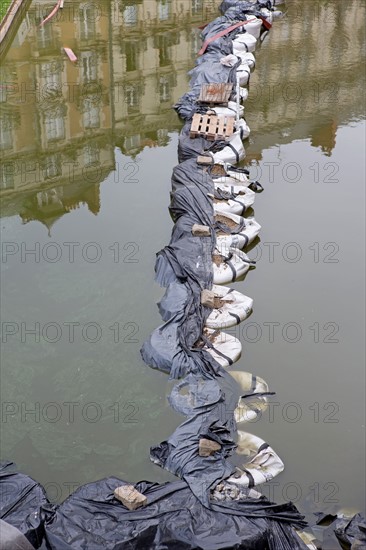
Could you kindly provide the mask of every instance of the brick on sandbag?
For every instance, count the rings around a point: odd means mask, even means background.
[[[215,305],[215,295],[213,291],[206,289],[205,289],[201,291],[201,304],[206,307],[208,307],[212,309],[214,309]]]
[[[117,487],[114,491],[114,496],[126,506],[130,510],[134,510],[142,506],[146,505],[147,501],[147,497],[142,494],[135,489],[133,485],[122,485],[124,486]]]
[[[218,443],[209,439],[201,438],[199,441],[199,456],[203,457],[207,457],[210,456],[221,449],[221,445]]]
[[[194,236],[198,236],[203,237],[212,235],[211,234],[211,232],[209,226],[204,225],[194,224],[192,227],[192,235]]]
[[[207,156],[199,155],[197,158],[197,164],[202,165],[212,165],[214,162],[213,158],[211,156]]]

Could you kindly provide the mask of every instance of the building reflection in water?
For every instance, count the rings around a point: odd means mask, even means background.
[[[115,0],[111,2],[70,4],[53,21],[39,28],[39,23],[52,8],[51,4],[33,3],[24,18],[2,65],[0,132],[2,163],[0,182],[4,216],[20,215],[24,222],[37,219],[50,228],[58,218],[83,204],[95,215],[100,209],[99,185],[115,167],[115,146],[126,155],[134,157],[145,147],[165,146],[169,140],[169,132],[180,130],[181,124],[171,106],[187,89],[187,71],[191,68],[200,44],[198,25],[216,16],[218,2],[170,0]],[[301,11],[301,24],[289,25],[280,21],[261,59],[260,71],[274,82],[290,83],[292,88],[287,87],[285,101],[282,93],[256,93],[247,107],[261,132],[250,158],[258,158],[272,132],[291,127],[289,139],[309,137],[313,146],[330,155],[335,143],[338,124],[352,116],[360,83],[356,63],[363,38],[363,19],[360,15],[361,4],[357,0],[351,3],[294,3]],[[295,83],[301,90],[314,83],[314,98],[310,106],[301,101],[291,101]],[[71,47],[78,56],[77,64],[72,64],[62,52],[62,46]],[[324,93],[337,95],[337,119],[330,101],[325,105]],[[352,30],[352,40],[347,40],[346,28]],[[334,48],[334,40],[343,41],[339,48]],[[316,4],[318,12],[315,18],[312,10]],[[347,65],[350,72],[344,74]]]

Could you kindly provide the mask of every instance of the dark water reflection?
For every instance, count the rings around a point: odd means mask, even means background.
[[[129,479],[169,480],[169,475],[149,462],[148,447],[165,439],[181,420],[166,404],[167,377],[145,367],[138,354],[142,341],[161,322],[155,304],[163,292],[153,283],[154,253],[167,243],[172,225],[167,211],[171,171],[176,161],[177,133],[182,125],[170,107],[188,88],[187,73],[199,48],[198,25],[216,16],[215,2],[141,1],[66,5],[60,17],[40,30],[36,27],[51,5],[32,3],[2,64],[1,110],[2,282],[2,345],[3,453],[47,486],[53,499],[63,498],[76,485],[113,473]],[[246,162],[267,188],[256,204],[256,217],[263,226],[260,245],[250,253],[258,259],[258,268],[237,287],[255,299],[255,312],[239,332],[245,351],[238,367],[264,377],[277,392],[277,404],[249,430],[268,440],[286,462],[286,472],[266,490],[276,500],[293,499],[304,509],[342,504],[363,507],[364,446],[363,341],[364,335],[362,258],[364,178],[363,72],[364,2],[288,1],[286,18],[278,21],[258,52],[245,113],[251,129]],[[72,47],[79,61],[73,66],[62,52],[62,46]]]

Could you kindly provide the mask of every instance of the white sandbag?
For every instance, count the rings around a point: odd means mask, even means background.
[[[239,80],[240,86],[245,86],[249,83],[251,71],[249,65],[245,63],[242,63],[237,69],[237,73],[236,73]]]
[[[239,57],[240,57],[242,61],[242,63],[248,65],[250,69],[254,69],[255,67],[255,58],[253,54],[249,52],[242,52]],[[240,65],[239,68],[240,70]]]
[[[247,88],[240,87],[239,91],[240,95],[240,99],[243,101],[246,101],[249,95],[249,92]]]
[[[231,335],[220,331],[207,328],[204,328],[203,333],[203,337],[207,339],[207,343],[203,347],[203,349],[209,352],[212,356],[222,367],[227,368],[239,359],[242,351],[242,344],[238,339]]]
[[[240,216],[243,212],[244,209],[243,204],[230,199],[228,200],[220,200],[216,202],[213,203],[214,212],[217,213],[228,213],[238,215]]]
[[[247,126],[244,120],[240,118],[239,124],[239,128],[237,128],[233,135],[227,140],[230,146],[225,146],[222,150],[217,152],[212,155],[214,163],[220,163],[225,162],[235,164],[239,162],[245,158],[245,150],[243,144],[241,135],[246,132]]]
[[[230,371],[230,373],[240,386],[241,390],[243,394],[258,394],[251,397],[240,397],[238,404],[234,412],[235,419],[237,423],[251,422],[256,421],[261,414],[268,408],[268,396],[259,394],[269,392],[268,384],[261,377],[255,376],[251,373],[239,371]]]
[[[273,12],[270,10],[266,8],[261,8],[260,13],[261,11],[261,13],[268,23],[272,24],[273,22]]]
[[[250,207],[254,204],[256,194],[248,187],[243,186],[239,185],[233,185],[221,183],[217,183],[214,180],[215,191],[219,193],[229,193],[235,196],[235,200],[224,200],[214,199],[214,203],[213,205],[215,211],[230,211],[231,204],[240,205],[242,206],[242,211]],[[236,214],[240,215],[240,212],[231,212]]]
[[[215,112],[218,115],[232,116],[236,116],[238,108],[237,107],[237,103],[233,101],[229,101],[227,107],[217,106],[211,108],[211,110]],[[240,105],[239,106],[239,117],[242,117],[244,114],[244,107]]]
[[[223,168],[227,174],[218,176],[213,175],[214,183],[223,183],[229,185],[238,185],[249,186],[251,183],[244,171],[235,171],[230,169],[230,163],[222,161],[216,164],[222,164]]]
[[[245,457],[242,468],[240,477],[232,476],[226,481],[246,487],[251,486],[255,486],[267,482],[271,480],[284,470],[284,465],[282,461],[272,448],[260,438],[251,434],[238,430],[238,439],[236,453]]]
[[[233,54],[230,54],[225,56],[220,59],[220,63],[224,66],[229,67],[234,67],[238,61],[238,57],[237,56]]]
[[[246,139],[249,137],[250,133],[250,129],[248,125],[244,119],[242,119],[242,123],[240,125],[240,136],[242,140]]]
[[[237,35],[233,42],[233,54],[240,57],[240,53],[245,52],[251,52],[255,51],[257,41],[256,37],[251,34],[246,32],[247,33],[242,33]]]
[[[281,18],[284,17],[284,13],[282,11],[278,10],[274,10],[272,13],[272,16],[273,20],[276,20]]]
[[[216,233],[216,247],[221,251],[227,250],[232,247],[242,249],[253,241],[259,234],[261,227],[255,220],[254,218],[244,218],[234,214],[223,212],[219,212],[215,215],[215,219],[219,216],[233,222],[236,224],[246,224],[238,233],[229,234],[219,230]]]
[[[246,34],[247,33],[253,36],[257,39],[259,38],[261,31],[262,24],[262,20],[254,16],[249,16],[245,25]]]
[[[213,284],[225,284],[236,281],[239,278],[246,274],[249,269],[253,264],[249,257],[245,253],[238,249],[234,248],[231,250],[225,250],[224,255],[216,247],[213,257]]]
[[[205,323],[207,327],[215,329],[221,329],[231,327],[238,324],[249,316],[252,310],[253,304],[253,300],[239,292],[229,288],[216,285],[212,285],[212,291],[215,295],[215,304],[217,305],[210,314]]]

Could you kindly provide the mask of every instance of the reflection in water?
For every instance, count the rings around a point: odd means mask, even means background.
[[[118,146],[125,155],[135,156],[145,147],[165,146],[169,140],[167,132],[180,129],[180,122],[170,106],[187,90],[187,73],[200,44],[198,24],[216,15],[216,4],[196,0],[189,4],[173,0],[141,0],[137,1],[67,5],[52,23],[36,27],[52,6],[33,4],[24,18],[2,67],[0,134],[3,163],[1,171],[1,189],[3,197],[3,216],[19,214],[24,221],[38,219],[50,227],[57,217],[85,202],[94,214],[99,211],[98,186],[115,167],[114,147]],[[292,2],[287,15],[291,25],[285,20],[278,22],[268,42],[264,42],[259,69],[253,74],[248,109],[255,140],[248,152],[248,160],[261,159],[261,149],[273,141],[273,131],[282,142],[309,136],[314,147],[320,147],[324,154],[330,155],[335,145],[337,126],[359,113],[360,75],[358,53],[362,50],[364,6],[356,1],[350,3]],[[78,61],[74,66],[61,51],[66,44],[77,53]]]

